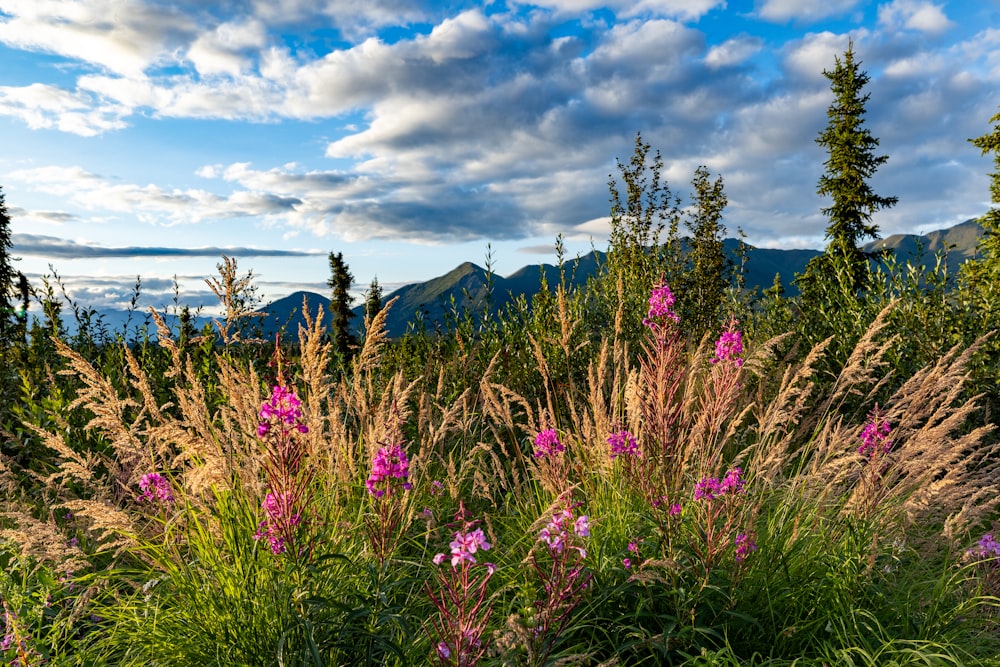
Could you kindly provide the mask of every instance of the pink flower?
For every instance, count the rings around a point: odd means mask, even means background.
[[[741,356],[744,351],[741,332],[728,327],[727,330],[723,331],[715,344],[715,357],[710,360],[713,364],[721,362],[731,362],[737,367],[741,367],[744,362]]]
[[[721,485],[718,479],[706,477],[699,480],[696,484],[694,494],[695,500],[705,500],[710,501],[714,499],[722,493]]]
[[[624,558],[622,562],[624,567],[626,570],[630,570],[632,566],[632,562],[630,558]]]
[[[376,497],[392,494],[393,490],[391,480],[396,479],[402,480],[401,488],[405,491],[411,490],[412,486],[408,479],[408,472],[409,462],[406,454],[400,445],[394,444],[379,448],[373,460],[371,473],[365,484],[368,492]]]
[[[742,469],[739,467],[734,467],[728,471],[719,486],[721,493],[740,493],[744,491],[745,482],[742,478]]]
[[[677,516],[681,514],[682,509],[680,503],[675,503],[670,506],[668,513],[671,516]]]
[[[481,528],[470,531],[463,529],[455,533],[453,539],[449,544],[451,551],[450,555],[452,568],[456,568],[463,562],[468,562],[473,564],[477,562],[474,554],[481,550],[484,551],[489,550],[491,546]],[[441,565],[449,556],[442,553],[434,556],[432,560],[435,564]]]
[[[997,541],[992,533],[986,533],[981,537],[976,546],[969,550],[969,554],[977,557],[982,560],[990,559],[1000,557],[1000,542]]]
[[[272,425],[283,425],[289,429],[304,433],[308,432],[308,428],[300,421],[302,417],[301,403],[294,390],[288,387],[277,385],[272,388],[271,396],[262,406],[259,412],[259,416],[262,421],[258,426],[258,436],[263,437],[269,433]]]
[[[139,497],[139,501],[154,502],[160,502],[168,504],[173,503],[174,499],[169,481],[157,473],[145,473],[140,480],[139,486],[142,493]]]
[[[648,301],[649,306],[647,317],[643,319],[643,324],[651,328],[655,328],[661,325],[656,319],[668,320],[675,322],[679,322],[679,317],[672,309],[675,303],[675,298],[668,285],[666,283],[654,288]]]
[[[873,458],[877,455],[888,453],[893,445],[893,441],[888,438],[891,432],[891,426],[885,419],[885,414],[877,405],[870,414],[861,434],[862,443],[857,450],[860,455],[869,459]]]
[[[450,649],[446,643],[442,641],[437,644],[436,649],[438,656],[443,659],[448,659],[451,655]]]
[[[611,434],[607,439],[611,449],[610,457],[612,461],[619,456],[641,456],[635,437],[628,430],[619,430]]]
[[[720,496],[728,494],[740,494],[745,492],[745,482],[742,478],[742,469],[737,466],[728,471],[721,481],[716,478],[705,477],[698,481],[695,486],[694,495],[695,500],[711,501]],[[670,508],[671,515],[679,514],[681,510],[679,504]]]
[[[259,523],[258,530],[253,536],[255,540],[267,539],[272,552],[276,555],[286,552],[287,546],[286,542],[292,535],[295,529],[301,522],[301,514],[295,511],[293,498],[286,494],[267,493],[262,504],[266,518]]]
[[[737,562],[741,562],[752,552],[756,551],[758,547],[750,534],[740,533],[736,536],[734,544],[735,548],[735,558]]]
[[[565,448],[559,439],[555,429],[547,429],[538,433],[534,439],[534,444],[535,448],[534,455],[537,458],[542,458],[554,456],[555,454],[564,452]]]
[[[589,526],[589,517],[586,515],[582,515],[576,519],[574,526],[574,532],[581,537],[590,537]]]

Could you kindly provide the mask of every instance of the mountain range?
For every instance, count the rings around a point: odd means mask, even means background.
[[[402,336],[418,314],[427,330],[431,330],[445,321],[445,314],[452,304],[460,311],[466,307],[479,312],[489,290],[493,308],[500,308],[523,295],[531,296],[539,290],[543,273],[549,286],[558,285],[560,278],[559,267],[549,264],[526,266],[508,276],[490,275],[486,269],[470,262],[464,262],[445,274],[424,282],[409,284],[385,296],[383,301],[398,298],[387,316],[386,324],[391,337]],[[932,264],[936,253],[945,251],[950,274],[954,274],[962,262],[974,257],[983,229],[975,220],[969,220],[952,227],[922,235],[900,234],[873,241],[863,247],[868,252],[885,248],[891,250],[901,262]],[[777,274],[789,295],[797,292],[792,282],[796,274],[802,272],[809,260],[823,253],[813,249],[774,249],[749,247],[744,268],[747,287],[764,289],[771,286]],[[303,298],[314,315],[321,306],[328,313],[329,298],[310,292],[298,292],[273,302],[265,308],[265,330],[270,336],[282,326],[294,332],[302,321]],[[567,281],[574,286],[583,285],[605,259],[606,253],[596,251],[566,262]],[[727,255],[734,263],[738,262],[739,240],[726,238],[724,245]],[[360,327],[364,317],[364,305],[353,308],[355,326]]]
[[[445,321],[445,314],[452,304],[460,311],[466,307],[479,312],[489,290],[492,308],[500,308],[522,295],[531,296],[539,290],[543,273],[549,286],[559,284],[560,268],[550,264],[527,265],[506,277],[489,273],[486,269],[470,262],[464,262],[445,274],[429,280],[404,286],[385,296],[382,302],[398,298],[387,316],[388,335],[395,337],[403,335],[418,316],[429,331]],[[950,275],[955,273],[961,263],[976,256],[978,242],[983,233],[982,227],[974,220],[968,220],[955,226],[921,235],[908,234],[894,235],[868,243],[863,248],[868,251],[885,248],[891,250],[901,262],[933,264],[935,253],[945,252]],[[802,272],[809,260],[822,253],[813,249],[773,249],[748,246],[744,268],[747,288],[772,286],[776,274],[790,295],[796,293],[792,282],[796,274]],[[320,308],[324,314],[329,312],[329,298],[316,293],[299,291],[270,303],[260,310],[260,322],[264,336],[271,337],[281,328],[294,333],[304,321],[302,313],[304,303],[314,317]],[[596,251],[565,262],[567,281],[574,286],[583,285],[606,259],[606,253]],[[104,309],[96,313],[96,320],[108,332],[132,331],[148,319],[144,314]],[[723,243],[728,257],[738,263],[739,240],[726,238]],[[354,325],[360,329],[364,318],[364,305],[354,308]],[[211,317],[196,317],[193,323],[199,330],[212,321]],[[167,323],[176,330],[176,318],[168,315]],[[65,322],[70,335],[75,331],[75,322]]]

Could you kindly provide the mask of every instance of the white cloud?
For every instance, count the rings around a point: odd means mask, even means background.
[[[261,216],[274,214],[294,207],[295,202],[265,193],[235,192],[228,197],[198,189],[166,189],[152,184],[144,185],[120,183],[89,172],[80,167],[59,167],[52,166],[11,171],[6,178],[24,183],[29,188],[45,194],[63,197],[83,210],[135,215],[143,223],[155,225],[191,224],[214,219]]]
[[[823,72],[834,70],[836,58],[842,56],[848,47],[849,36],[825,31],[820,33],[810,33],[800,40],[790,42],[785,45],[782,64],[788,74],[804,82],[829,86]],[[856,39],[855,52],[860,51]]]
[[[721,44],[712,47],[708,52],[705,58],[705,64],[712,68],[717,68],[739,64],[748,59],[761,50],[765,46],[762,39],[746,35],[743,35],[727,40]]]
[[[944,13],[942,6],[923,0],[894,0],[887,4],[880,5],[878,9],[878,21],[882,27],[892,30],[906,29],[933,34],[939,34],[950,28],[953,24]]]
[[[210,32],[203,33],[196,38],[187,51],[187,59],[191,61],[201,76],[224,75],[236,77],[250,69],[253,63],[252,54],[262,50],[267,44],[267,33],[264,25],[258,20],[223,23]]]
[[[124,75],[135,76],[167,56],[195,32],[197,26],[193,20],[181,12],[135,0],[6,0],[3,6],[4,20],[0,21],[0,41],[14,48],[59,54]]]
[[[599,9],[610,9],[623,19],[637,16],[650,16],[676,18],[681,20],[694,21],[702,17],[713,9],[726,6],[726,0],[517,0],[517,4],[550,9],[562,14],[580,14]]]
[[[802,21],[813,21],[832,16],[844,15],[854,10],[861,0],[758,0],[756,14],[763,19],[775,22]]]
[[[72,93],[61,88],[43,84],[31,84],[23,87],[0,87],[0,114],[20,119],[31,129],[57,129],[61,131],[82,136],[94,136],[106,131],[120,129],[126,126],[122,118],[128,111],[119,105],[97,103],[86,93]]]

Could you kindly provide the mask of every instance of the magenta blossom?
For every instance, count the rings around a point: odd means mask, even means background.
[[[565,451],[565,447],[560,441],[555,429],[547,429],[538,433],[534,439],[534,457],[539,458],[550,457]]]
[[[275,555],[285,552],[287,548],[287,542],[296,528],[301,522],[301,514],[295,511],[295,501],[287,494],[267,493],[262,504],[266,518],[259,523],[258,530],[253,536],[255,540],[267,539],[272,551]]]
[[[408,457],[400,445],[394,444],[379,448],[373,460],[371,473],[365,484],[369,493],[377,498],[392,494],[393,490],[392,479],[402,480],[401,486],[404,491],[412,490],[412,485],[408,480],[409,464]]]
[[[262,406],[259,412],[260,422],[257,430],[258,436],[263,437],[269,434],[272,426],[279,426],[284,430],[295,430],[301,433],[308,433],[308,427],[301,422],[303,414],[301,410],[301,403],[294,389],[280,385],[275,385],[272,389],[271,396]]]
[[[539,540],[547,545],[553,553],[560,553],[573,542],[572,534],[581,537],[590,537],[589,518],[586,514],[575,518],[571,508],[567,508],[554,513],[551,519],[539,534]],[[571,547],[579,551],[582,556],[586,555],[585,549],[578,547]]]
[[[675,297],[666,283],[664,283],[654,288],[648,301],[649,307],[647,315],[642,324],[654,329],[662,324],[657,320],[668,320],[674,322],[679,322],[679,316],[672,310],[675,303]]]
[[[738,563],[744,561],[749,554],[757,550],[757,546],[752,536],[745,533],[738,533],[734,541],[735,551],[735,559]]]
[[[722,479],[707,477],[703,478],[696,483],[694,494],[695,500],[710,501],[727,494],[740,494],[745,492],[745,481],[742,477],[742,470],[737,466],[728,471]],[[680,509],[678,505],[678,514]]]
[[[169,504],[174,502],[171,487],[168,480],[156,472],[144,474],[140,481],[139,486],[142,493],[139,497],[140,501],[164,503]]]
[[[986,533],[980,539],[975,547],[969,550],[969,554],[981,560],[986,560],[1000,557],[1000,542],[997,541],[993,533]]]
[[[436,649],[438,656],[443,659],[447,659],[450,658],[451,654],[450,648],[449,648],[447,643],[442,641],[437,644]]]
[[[626,430],[619,430],[611,434],[607,439],[607,441],[611,448],[610,457],[613,460],[619,456],[641,456],[641,452],[638,447],[635,436]]]
[[[476,557],[472,555],[481,550],[484,551],[489,550],[491,546],[482,530],[477,528],[471,531],[463,529],[455,533],[452,541],[449,545],[451,551],[450,558],[452,567],[457,568],[462,562],[477,563]],[[432,562],[439,565],[450,557],[442,552],[433,557]]]
[[[744,350],[742,339],[742,335],[740,331],[729,328],[722,332],[715,344],[715,357],[711,359],[712,364],[723,362],[731,362],[737,367],[741,367],[744,362],[742,356]]]
[[[888,421],[886,421],[884,412],[876,406],[870,414],[861,434],[862,443],[857,450],[860,455],[866,458],[871,459],[878,455],[887,454],[893,446],[893,441],[889,438],[892,428]]]

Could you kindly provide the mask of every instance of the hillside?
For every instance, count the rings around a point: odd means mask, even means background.
[[[431,331],[445,323],[447,313],[453,306],[460,312],[467,308],[472,312],[480,312],[487,293],[488,277],[486,269],[470,262],[464,262],[445,274],[426,281],[407,285],[385,296],[384,300],[398,298],[386,321],[391,336],[402,336],[419,315],[424,327]],[[950,228],[934,231],[925,235],[897,234],[865,244],[864,250],[891,249],[902,263],[933,265],[935,252],[946,251],[949,274],[954,275],[961,263],[975,257],[983,229],[975,220],[968,220]],[[747,287],[764,289],[772,285],[775,274],[779,275],[788,295],[796,294],[792,279],[821,251],[810,249],[768,249],[749,246],[744,268]],[[299,291],[264,306],[258,311],[266,315],[260,319],[263,336],[271,338],[282,328],[294,337],[300,325],[304,325],[303,308],[304,303],[314,318],[318,311],[328,319],[329,298],[313,292]],[[559,268],[545,263],[525,266],[506,277],[493,274],[491,305],[499,309],[522,295],[530,296],[538,291],[543,273],[549,285],[553,286],[559,283]],[[153,330],[148,314],[143,311],[100,310],[91,312],[90,323],[93,330],[111,335],[125,331],[132,337],[144,325]],[[567,261],[565,268],[568,281],[574,286],[584,285],[606,258],[605,253],[595,252]],[[739,241],[727,238],[723,243],[727,254],[734,263],[738,262]],[[78,323],[64,312],[64,325],[71,336],[76,333]],[[363,326],[364,304],[354,307],[356,330]],[[200,330],[212,318],[202,316],[195,319],[194,326]],[[173,330],[177,327],[176,317],[168,314],[166,321]]]

